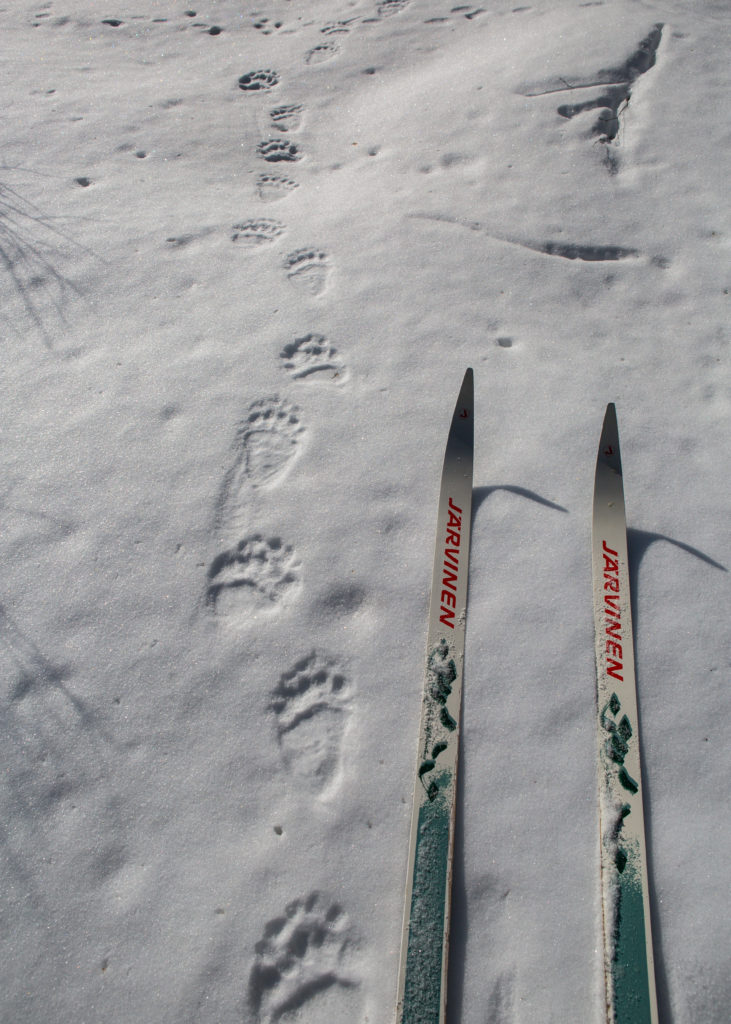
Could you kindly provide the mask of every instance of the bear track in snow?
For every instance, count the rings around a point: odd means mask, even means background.
[[[341,768],[341,755],[349,702],[349,690],[346,678],[333,660],[313,650],[281,676],[271,698],[270,705],[276,716],[278,740],[284,762],[288,769],[305,781],[312,791],[321,795],[331,788],[339,776]]]
[[[325,252],[314,249],[304,248],[288,254],[284,262],[285,271],[290,282],[296,287],[315,297],[321,295],[326,289],[330,268],[329,256]]]
[[[257,1024],[277,1024],[281,1021],[300,1019],[300,1012],[313,1001],[326,1005],[330,1000],[331,1020],[343,1020],[352,1015],[351,996],[360,983],[349,965],[356,944],[353,929],[343,909],[336,903],[328,900],[319,892],[313,892],[302,899],[294,900],[285,909],[284,914],[269,921],[265,926],[262,938],[255,946],[255,959],[249,975],[249,1003]]]
[[[233,547],[219,554],[213,561],[208,572],[206,599],[208,607],[217,615],[226,617],[251,614],[261,610],[271,609],[280,604],[296,587],[299,581],[299,563],[291,546],[283,544],[279,537],[267,538],[259,534],[252,534],[241,540]]]
[[[217,505],[216,526],[219,531],[235,532],[238,536],[246,523],[246,511],[250,492],[254,489],[275,483],[282,477],[297,452],[304,429],[300,421],[299,407],[275,397],[258,399],[252,403],[245,418],[239,425],[233,444],[233,460],[223,482]]]
[[[324,335],[316,333],[308,333],[285,345],[280,353],[285,368],[296,381],[320,373],[326,373],[331,378],[341,383],[345,378],[343,364],[334,346],[330,345]]]

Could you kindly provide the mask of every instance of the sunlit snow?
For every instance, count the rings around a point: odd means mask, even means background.
[[[449,1024],[604,1024],[590,536],[594,462],[606,403],[617,403],[627,503],[657,984],[662,1024],[724,1024],[728,1019],[728,675],[730,411],[726,322],[729,280],[728,4],[720,0],[536,0],[455,5],[444,0],[264,0],[258,8],[230,0],[187,6],[167,0],[9,0],[0,6],[4,99],[0,124],[1,544],[0,1021],[22,1024],[393,1024],[439,475],[449,422],[465,368],[475,368],[475,479],[449,992]]]

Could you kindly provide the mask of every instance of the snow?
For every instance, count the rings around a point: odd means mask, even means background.
[[[718,1024],[728,1019],[728,564],[729,392],[725,327],[728,296],[728,5],[710,0],[450,4],[440,0],[267,0],[255,9],[236,2],[21,2],[0,8],[5,78],[0,179],[0,299],[2,306],[2,585],[0,589],[2,954],[0,1021],[392,1024],[439,478],[449,419],[466,366],[476,370],[476,459],[449,998],[451,1024],[600,1024],[602,983],[593,643],[589,538],[594,460],[606,402],[617,402],[628,510],[653,923],[661,1021]]]

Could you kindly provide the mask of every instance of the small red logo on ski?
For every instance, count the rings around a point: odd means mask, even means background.
[[[470,414],[470,413],[469,409],[465,408],[463,408],[458,417],[464,419],[469,418]]]

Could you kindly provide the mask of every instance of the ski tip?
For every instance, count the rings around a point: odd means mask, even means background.
[[[606,408],[602,432],[603,435],[609,435],[618,436],[618,423],[615,403],[609,402]]]
[[[457,400],[454,409],[450,431],[450,439],[448,444],[458,443],[471,449],[474,442],[474,429],[473,425],[474,409],[474,389],[472,368],[468,368],[465,373]]]
[[[463,418],[466,415],[472,416],[474,409],[474,376],[472,368],[468,368],[465,372],[458,399],[457,405],[461,410],[460,414]]]
[[[618,424],[615,404],[610,402],[607,406],[603,423],[597,459],[597,470],[602,463],[608,465],[615,471],[621,474],[621,468]]]

